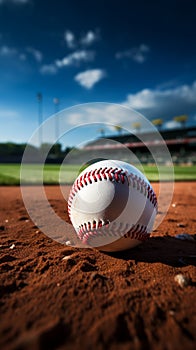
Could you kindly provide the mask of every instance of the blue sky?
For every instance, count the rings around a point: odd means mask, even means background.
[[[38,125],[37,113],[38,109],[36,97],[37,92],[41,92],[43,96],[43,115],[45,120],[54,113],[54,96],[60,99],[59,109],[64,109],[78,104],[92,102],[104,102],[117,103],[132,107],[150,119],[162,117],[165,122],[165,127],[170,128],[176,126],[172,119],[175,115],[188,114],[189,118],[189,125],[196,125],[196,46],[195,39],[196,33],[195,14],[196,6],[193,1],[124,1],[79,1],[4,0],[0,0],[0,120],[1,124],[0,141],[26,142]],[[75,125],[73,120],[67,120],[66,128],[77,126],[78,120],[76,117]],[[119,116],[118,123],[124,126],[127,122]],[[104,122],[104,118],[100,120],[95,114],[94,122]],[[75,141],[67,138],[67,144]],[[89,122],[87,114],[85,122]]]

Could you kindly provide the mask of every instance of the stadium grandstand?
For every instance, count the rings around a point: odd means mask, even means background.
[[[127,160],[123,158],[125,154],[124,149],[126,148],[132,151],[132,152],[141,163],[153,163],[154,161],[151,152],[159,158],[159,162],[165,163],[164,152],[162,152],[163,146],[166,143],[171,155],[172,161],[177,164],[196,164],[196,127],[189,127],[185,128],[181,128],[159,131],[159,134],[152,132],[143,132],[141,131],[136,134],[129,133],[121,135],[103,136],[87,144],[81,151],[81,154],[84,158],[86,152],[91,159],[101,155],[101,150],[106,158],[112,158],[112,155],[119,159]],[[77,155],[76,153],[74,162],[76,162]]]
[[[42,162],[41,154],[45,147],[50,150],[45,163],[57,163],[61,164],[63,161],[69,164],[79,164],[87,162],[92,159],[102,158],[111,159],[119,159],[136,163],[150,164],[154,163],[153,155],[159,162],[165,164],[168,160],[164,153],[164,145],[166,144],[170,152],[173,163],[178,164],[185,164],[189,165],[196,164],[196,127],[182,127],[169,130],[159,130],[159,133],[138,131],[137,134],[133,134],[129,133],[125,134],[115,134],[112,136],[103,135],[85,145],[81,148],[73,148],[67,147],[63,149],[63,145],[59,143],[53,145],[47,144],[43,144],[39,147],[29,145],[29,163],[38,163]],[[0,163],[20,163],[26,146],[26,144],[2,143],[0,145]]]

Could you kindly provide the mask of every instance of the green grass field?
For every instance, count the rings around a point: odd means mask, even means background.
[[[44,184],[50,185],[55,184],[61,183],[66,184],[71,184],[78,175],[80,171],[80,165],[63,165],[62,167],[59,165],[52,165],[48,164],[44,166],[44,170],[42,175],[42,169],[40,165],[31,164],[23,166],[21,177],[22,176],[23,184],[38,184],[42,183],[42,179],[44,179]],[[20,164],[0,164],[0,185],[20,185]],[[180,181],[196,180],[196,166],[178,166],[180,165],[174,167],[175,177],[175,181]],[[144,165],[143,170],[140,168],[138,169],[142,170],[150,181],[159,181],[158,169],[154,166]],[[161,166],[161,180],[168,181],[172,179],[170,167],[165,166]]]

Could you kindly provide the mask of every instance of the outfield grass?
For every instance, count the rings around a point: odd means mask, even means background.
[[[38,184],[42,183],[42,177],[44,180],[44,184],[52,185],[60,183],[71,184],[78,175],[80,171],[80,165],[63,165],[62,167],[59,165],[52,165],[48,164],[44,166],[43,176],[42,173],[42,169],[41,165],[30,164],[23,166],[22,174],[22,179],[24,184]],[[0,185],[20,185],[20,164],[0,164]],[[196,180],[196,166],[174,166],[175,178],[176,181],[182,180],[180,181]],[[142,170],[150,181],[158,181],[159,179],[157,167],[153,166],[144,165]],[[172,179],[171,174],[170,167],[166,166],[161,166],[161,180],[165,180],[168,181]]]
[[[41,165],[33,164],[23,165],[21,170],[20,164],[0,164],[0,185],[20,185],[20,178],[22,179],[22,183],[27,184],[41,184],[44,178],[44,184],[58,184],[59,182],[64,183],[68,183],[68,184],[72,183],[74,179],[77,175],[79,170],[79,166],[75,165],[68,165],[62,166],[54,164],[55,165],[46,164],[43,170]]]

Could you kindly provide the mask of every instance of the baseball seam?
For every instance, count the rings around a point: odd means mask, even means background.
[[[90,239],[95,238],[95,232],[96,234],[96,238],[103,237],[106,235],[111,237],[122,238],[122,237],[144,241],[148,239],[150,235],[151,234],[147,232],[147,227],[144,225],[136,224],[131,226],[131,228],[130,229],[130,224],[118,223],[118,226],[115,222],[109,223],[109,221],[102,221],[100,219],[97,223],[94,219],[92,225],[90,222],[86,223],[83,224],[79,226],[78,234],[79,238],[83,241],[83,243],[87,244]]]
[[[110,168],[105,167],[103,168],[95,169],[85,173],[85,174],[80,176],[74,183],[70,192],[68,203],[68,212],[70,215],[70,210],[74,197],[83,187],[98,181],[108,180],[114,182],[121,182],[122,184],[126,184],[135,188],[146,196],[149,200],[154,206],[156,210],[158,209],[157,200],[156,196],[150,185],[148,184],[142,179],[138,176],[132,173],[128,173],[128,172],[118,168],[114,168],[110,167]]]

